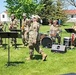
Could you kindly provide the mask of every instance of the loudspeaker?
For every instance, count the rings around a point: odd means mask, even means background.
[[[51,52],[56,52],[65,53],[67,51],[65,46],[63,45],[52,45]]]

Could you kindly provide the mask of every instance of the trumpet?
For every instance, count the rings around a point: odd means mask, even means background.
[[[21,30],[25,29],[24,28],[24,25],[22,25]]]
[[[9,30],[11,30],[13,28],[13,24],[10,24]]]

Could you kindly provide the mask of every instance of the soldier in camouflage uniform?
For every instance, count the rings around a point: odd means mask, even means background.
[[[33,22],[31,24],[29,31],[29,47],[30,53],[29,51],[30,55],[28,59],[27,57],[27,60],[33,59],[34,49],[40,54],[42,55],[42,59],[43,61],[46,60],[47,55],[41,50],[40,45],[39,32],[40,25],[39,24],[37,21],[38,21],[38,16],[36,15],[37,16],[33,16]]]
[[[14,30],[15,29],[16,30],[18,26],[17,18],[16,20],[15,15],[16,14],[11,14],[11,19],[10,23],[9,30]],[[11,42],[13,45],[13,42],[16,43],[16,39],[14,38],[12,38]]]
[[[15,14],[13,14],[12,13],[11,18],[9,29],[11,30],[12,29],[17,29],[17,25],[18,27],[17,23],[17,19],[15,18]]]
[[[28,22],[31,20],[27,19],[26,18],[26,13],[23,13],[23,17],[21,31],[22,29],[22,40],[24,45],[27,45],[28,43],[28,38],[29,26],[30,23]]]
[[[54,20],[52,25],[50,27],[50,35],[53,41],[54,38],[57,38],[58,42],[59,45],[61,42],[61,38],[59,34],[60,32],[59,26],[57,24],[57,20]]]
[[[1,21],[0,24],[0,31],[3,31],[3,25]],[[2,38],[0,38],[0,45],[2,45]]]

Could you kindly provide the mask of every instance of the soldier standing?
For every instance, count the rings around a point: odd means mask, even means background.
[[[10,23],[9,30],[16,30],[18,25],[16,24],[18,23],[16,18],[15,15],[16,14],[11,14],[11,19]],[[13,45],[13,42],[16,43],[16,39],[14,38],[13,37],[11,42]]]
[[[18,27],[17,23],[17,19],[15,18],[15,14],[11,14],[11,19],[9,28],[10,30],[13,29],[17,29],[17,25]]]
[[[3,31],[3,25],[1,21],[0,22],[0,31]],[[2,45],[2,38],[0,36],[0,45]]]
[[[29,26],[30,23],[28,22],[31,20],[27,19],[26,18],[26,13],[23,13],[23,17],[21,31],[22,29],[22,39],[24,46],[27,45],[28,45],[28,38]]]
[[[27,57],[27,60],[33,59],[34,51],[34,49],[40,54],[42,55],[42,59],[43,61],[46,60],[47,55],[41,50],[40,45],[39,32],[39,30],[40,26],[38,22],[37,22],[39,17],[38,16],[38,15],[34,16],[33,17],[33,22],[31,24],[29,31],[29,47],[30,53],[29,51],[30,55],[28,59]]]

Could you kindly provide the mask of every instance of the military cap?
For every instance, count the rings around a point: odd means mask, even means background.
[[[15,14],[11,14],[11,16],[15,16]]]
[[[23,13],[23,16],[26,16],[26,13]]]

